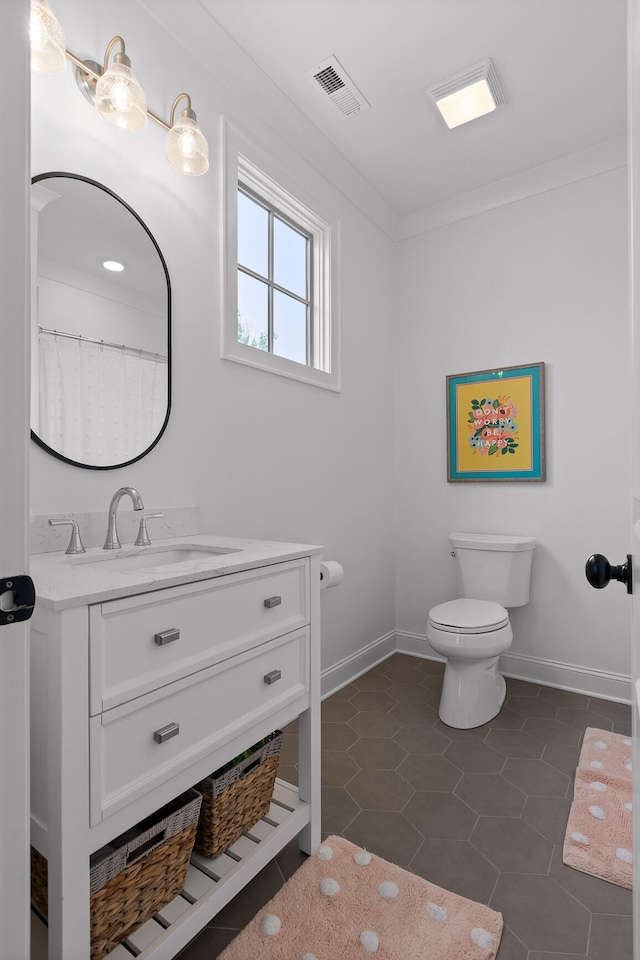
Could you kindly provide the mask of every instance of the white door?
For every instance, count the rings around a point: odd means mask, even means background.
[[[0,23],[4,50],[0,59],[0,88],[7,94],[3,99],[4,138],[0,156],[0,582],[0,620],[15,603],[15,596],[5,580],[26,572],[27,559],[28,478],[27,461],[29,440],[27,387],[28,299],[29,94],[28,26],[29,10],[28,0],[10,0],[0,5]],[[26,960],[29,956],[29,873],[27,868],[29,843],[28,622],[11,622],[0,626],[0,960]]]
[[[629,125],[631,212],[630,234],[631,238],[631,305],[633,360],[633,410],[632,415],[633,443],[633,475],[632,482],[633,528],[631,544],[633,559],[634,588],[632,622],[633,733],[634,749],[633,765],[635,770],[633,803],[634,831],[634,958],[640,960],[640,591],[640,353],[640,0],[628,0],[629,98]]]

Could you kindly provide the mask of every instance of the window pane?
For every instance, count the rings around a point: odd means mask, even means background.
[[[273,352],[278,355],[303,364],[307,364],[307,309],[306,305],[277,290],[274,293],[274,339]]]
[[[268,252],[269,214],[266,209],[242,192],[238,190],[238,263],[263,276],[268,277]]]
[[[268,352],[268,285],[238,270],[238,341]]]
[[[275,283],[306,299],[308,295],[307,288],[307,253],[308,239],[275,216],[274,223],[274,278]]]

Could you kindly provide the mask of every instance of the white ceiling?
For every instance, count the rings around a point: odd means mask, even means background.
[[[256,67],[265,72],[283,95],[341,152],[398,215],[407,214],[539,165],[624,135],[626,127],[626,0],[199,0],[198,17],[190,21],[191,4],[181,7],[181,38],[187,46],[195,34],[200,51],[207,38],[201,34],[210,22],[212,59],[222,30],[246,53]],[[488,57],[492,58],[508,101],[490,115],[449,131],[425,91],[428,87]],[[328,56],[335,55],[372,107],[346,120],[341,116],[321,89],[306,78],[305,73]]]

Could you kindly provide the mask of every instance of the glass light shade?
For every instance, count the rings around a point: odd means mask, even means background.
[[[37,73],[54,73],[61,72],[65,69],[66,63],[65,51],[66,47],[65,35],[59,22],[49,7],[48,0],[31,0],[30,29],[31,59],[31,68]]]
[[[497,108],[488,84],[484,78],[437,101],[437,105],[447,125],[450,129],[486,114]]]
[[[167,134],[166,156],[171,166],[179,172],[189,175],[197,176],[205,173],[209,167],[209,153],[207,141],[200,130],[196,120],[191,117],[182,115]]]
[[[96,107],[100,116],[108,122],[124,130],[135,131],[145,126],[147,122],[147,106],[145,96],[130,67],[123,63],[116,61],[98,80],[96,86]]]

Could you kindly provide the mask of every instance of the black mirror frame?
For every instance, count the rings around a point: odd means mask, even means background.
[[[103,184],[85,176],[68,172],[55,171],[36,175],[31,180],[32,185],[43,180],[54,178],[68,178],[82,181],[92,185],[104,191],[121,204],[140,224],[153,244],[159,257],[166,279],[167,291],[167,409],[163,423],[157,435],[151,444],[136,457],[121,463],[110,465],[102,465],[84,464],[66,457],[49,446],[31,429],[30,434],[33,441],[50,455],[70,465],[93,470],[113,470],[122,468],[136,462],[146,456],[156,445],[165,431],[171,411],[172,365],[171,344],[172,340],[171,305],[171,284],[166,263],[158,244],[150,230],[133,208],[114,192]]]

